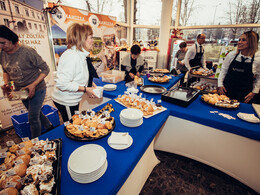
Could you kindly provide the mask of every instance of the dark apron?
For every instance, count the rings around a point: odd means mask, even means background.
[[[244,102],[245,98],[245,96],[252,92],[253,86],[254,76],[252,70],[252,65],[254,60],[254,56],[252,59],[250,63],[245,62],[241,62],[234,60],[237,58],[238,54],[237,54],[231,63],[223,83],[226,90],[227,90],[226,94],[229,98],[233,99],[237,99],[240,102]]]
[[[202,65],[201,60],[204,53],[204,51],[202,47],[202,49],[203,51],[199,51],[201,52],[197,53],[197,44],[195,45],[196,47],[195,46],[196,50],[196,54],[194,58],[195,59],[192,59],[189,61],[191,69],[192,68],[198,66],[202,67]]]

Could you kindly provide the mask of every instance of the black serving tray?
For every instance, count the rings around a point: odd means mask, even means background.
[[[162,100],[165,101],[175,104],[185,107],[186,107],[190,104],[197,98],[199,94],[199,90],[190,88],[182,87],[177,87],[162,94],[161,97]]]

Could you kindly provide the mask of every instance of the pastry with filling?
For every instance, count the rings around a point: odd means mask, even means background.
[[[21,195],[39,195],[39,193],[35,185],[34,184],[30,184],[26,186],[25,186],[23,190],[21,190]]]

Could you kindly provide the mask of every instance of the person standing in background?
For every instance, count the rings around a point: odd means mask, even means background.
[[[186,74],[188,70],[185,65],[184,60],[187,50],[187,46],[186,42],[182,42],[179,44],[179,48],[181,48],[176,52],[175,57],[177,60],[176,68],[177,72],[184,74],[184,76],[180,81],[180,85],[183,85],[184,81],[185,75]]]
[[[52,95],[52,99],[55,105],[58,109],[62,116],[63,121],[65,122],[71,119],[75,112],[79,110],[79,104],[81,100],[84,93],[86,93],[89,98],[95,98],[97,97],[93,91],[97,87],[93,81],[93,77],[98,77],[89,57],[90,52],[93,48],[93,31],[90,25],[75,23],[68,27],[67,32],[67,50],[60,56],[57,72],[56,86],[55,87]]]
[[[140,77],[140,73],[143,71],[144,65],[144,58],[140,55],[141,51],[141,50],[140,46],[136,45],[133,45],[130,51],[131,53],[125,56],[122,60],[122,71],[125,71],[125,81],[128,82],[133,81],[135,76],[136,76]]]
[[[185,60],[184,60],[186,68],[189,70],[194,67],[199,66],[205,68],[206,68],[206,63],[204,57],[204,53],[205,51],[202,45],[205,43],[206,36],[204,35],[206,34],[199,34],[197,37],[197,42],[190,47],[189,47],[187,52],[185,56]]]
[[[257,53],[258,47],[259,38],[258,34],[253,31],[248,31],[241,35],[238,42],[237,51],[230,52],[226,57],[223,63],[218,80],[218,93],[222,95],[226,95],[232,99],[236,99],[241,102],[248,103],[256,103],[260,104],[260,97],[259,93],[260,87],[260,54],[258,51]]]
[[[28,111],[28,119],[30,124],[31,138],[37,137],[41,135],[41,131],[42,125],[48,130],[52,128],[52,123],[48,119],[42,112],[41,109],[46,93],[46,84],[44,78],[49,74],[50,70],[47,64],[41,57],[34,49],[24,45],[20,45],[18,37],[15,33],[5,26],[0,24],[0,46],[1,50],[0,57],[0,63],[2,66],[3,71],[4,87],[8,85],[9,81],[14,81],[15,90],[18,91],[22,89],[28,90],[28,98],[22,101],[24,105]]]

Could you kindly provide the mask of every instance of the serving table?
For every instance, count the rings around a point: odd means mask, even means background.
[[[259,153],[260,149],[260,124],[250,123],[242,120],[237,117],[237,112],[242,112],[256,115],[252,105],[241,103],[239,109],[227,109],[214,107],[202,101],[200,95],[196,100],[187,107],[183,107],[162,101],[162,105],[170,111],[170,115],[158,134],[155,141],[155,149],[158,150],[178,154],[201,162],[216,168],[235,178],[260,193],[260,157]],[[221,113],[227,114],[235,118],[235,120],[224,118],[216,113],[212,113],[209,111],[217,111]],[[156,95],[150,94],[148,98],[160,99],[160,95]]]
[[[60,194],[64,195],[69,194],[134,194],[138,194],[155,165],[159,162],[154,153],[153,142],[154,139],[159,130],[169,115],[169,111],[167,110],[148,119],[144,118],[143,124],[139,127],[135,128],[129,128],[124,126],[120,123],[119,114],[125,107],[111,99],[108,103],[112,104],[115,110],[115,111],[110,114],[115,118],[116,125],[114,131],[117,132],[128,132],[133,139],[133,143],[127,150],[117,150],[110,148],[107,142],[110,135],[94,141],[86,142],[76,141],[69,138],[64,134],[64,124],[47,133],[42,135],[39,139],[51,139],[62,138],[63,143],[62,152],[61,181],[61,187]],[[106,150],[107,154],[108,167],[104,175],[98,180],[92,183],[86,184],[81,184],[76,182],[71,178],[67,169],[68,158],[73,151],[84,144],[97,144],[101,146]],[[96,108],[95,110],[99,110],[103,108],[105,104]],[[152,123],[156,119],[157,123]]]

